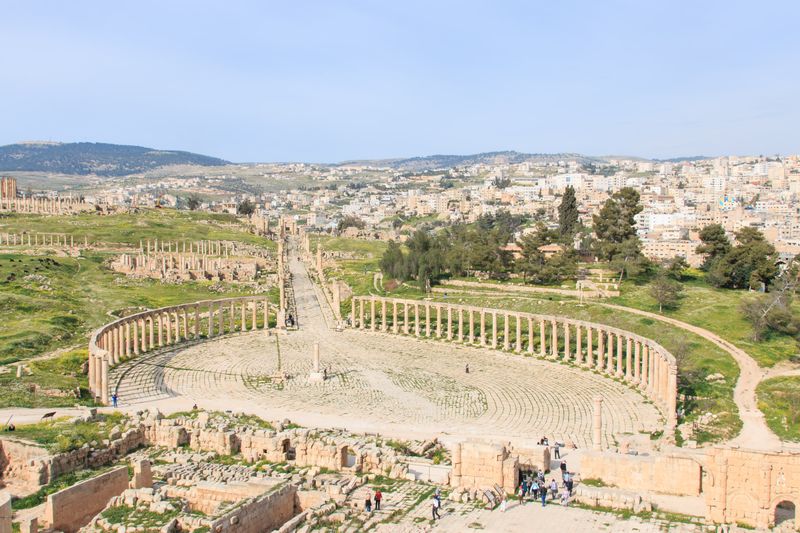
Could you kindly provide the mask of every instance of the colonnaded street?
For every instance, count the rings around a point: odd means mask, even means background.
[[[244,406],[308,424],[320,424],[403,435],[437,433],[470,436],[537,439],[545,435],[581,447],[591,445],[592,405],[594,396],[603,396],[603,441],[611,444],[613,435],[658,431],[664,424],[656,408],[639,393],[608,378],[570,366],[487,349],[358,330],[335,331],[329,308],[309,278],[303,264],[297,258],[289,261],[297,307],[299,330],[267,334],[263,331],[236,334],[136,358],[116,368],[112,376],[122,405],[180,397],[203,406],[206,401],[236,409]],[[325,382],[311,382],[313,343],[320,343],[321,365],[329,373]],[[276,378],[284,372],[289,379]]]

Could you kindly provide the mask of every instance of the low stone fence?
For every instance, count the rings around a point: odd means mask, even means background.
[[[526,294],[556,294],[564,296],[594,298],[603,298],[619,296],[619,291],[617,290],[600,287],[596,284],[585,284],[589,288],[567,289],[552,287],[541,287],[509,283],[486,283],[463,280],[443,280],[441,283],[442,287],[435,287],[431,290],[435,292],[448,292],[448,287],[454,288],[496,289],[506,292]]]
[[[356,296],[351,299],[351,326],[357,329],[440,339],[471,345],[535,355],[553,360],[559,360],[621,380],[638,389],[655,403],[666,416],[666,432],[671,433],[677,424],[677,366],[674,356],[653,340],[607,325],[576,320],[560,316],[543,315],[447,303],[365,296]]]
[[[96,329],[91,336],[89,346],[89,388],[97,399],[103,403],[108,404],[115,385],[109,382],[109,370],[120,363],[138,355],[185,342],[211,338],[226,334],[269,328],[272,321],[277,324],[277,306],[272,306],[265,295],[201,301],[145,311],[121,318]]]
[[[408,461],[408,472],[414,476],[414,480],[419,481],[431,482],[446,485],[450,483],[450,475],[453,467],[449,465],[436,465],[426,461]]]
[[[108,472],[81,482],[48,496],[45,507],[44,520],[46,527],[67,533],[75,532],[89,522],[91,518],[104,509],[110,499],[121,494],[129,487],[128,466],[121,466]]]
[[[649,498],[645,497],[638,493],[631,491],[613,488],[599,487],[593,487],[584,485],[580,485],[575,489],[574,496],[574,501],[583,504],[595,507],[604,507],[621,510],[630,510],[635,513],[652,511],[652,503]]]

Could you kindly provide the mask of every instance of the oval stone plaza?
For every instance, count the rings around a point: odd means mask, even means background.
[[[202,341],[190,341],[130,357],[108,370],[108,394],[117,393],[119,404],[192,405],[216,409],[246,410],[272,418],[288,418],[303,425],[333,427],[405,437],[434,435],[459,437],[540,440],[543,436],[580,447],[590,446],[593,439],[593,412],[596,398],[603,398],[601,436],[604,445],[613,444],[612,436],[649,434],[664,429],[664,413],[641,390],[598,371],[535,356],[492,349],[488,342],[466,345],[454,339],[428,339],[373,329],[336,328],[336,319],[321,290],[312,282],[303,264],[296,259],[288,261],[297,327],[288,331],[253,327],[256,323],[258,302],[246,303],[227,315],[245,323],[245,331],[224,334]],[[158,342],[168,344],[185,333],[192,338],[191,316],[205,310],[191,309],[156,317],[157,330],[172,316]],[[111,336],[112,342],[125,343],[122,352],[143,350],[148,341],[144,330],[155,321],[150,317],[132,331],[129,324],[124,342]],[[314,347],[318,344],[319,362],[315,364]],[[150,329],[150,344],[157,342]],[[103,372],[98,366],[95,377]]]

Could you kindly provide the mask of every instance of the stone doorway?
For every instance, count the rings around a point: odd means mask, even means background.
[[[792,501],[785,500],[778,503],[775,509],[774,520],[775,528],[781,531],[794,531],[798,528],[800,528],[800,521],[798,521],[796,511],[796,506]]]
[[[356,464],[356,456],[354,452],[349,448],[343,448],[341,452],[341,468],[353,468]]]
[[[296,451],[295,447],[291,446],[291,443],[289,439],[285,439],[282,444],[282,449],[284,456],[284,461],[294,461],[296,458]]]

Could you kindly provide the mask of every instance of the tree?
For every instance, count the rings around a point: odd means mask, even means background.
[[[246,199],[238,204],[237,209],[237,213],[241,215],[250,215],[255,212],[256,206],[254,202],[250,199]]]
[[[191,193],[186,199],[186,204],[189,209],[193,211],[198,209],[202,205],[202,201],[199,195],[195,193]]]
[[[391,239],[388,244],[387,248],[384,252],[380,261],[380,267],[383,272],[393,278],[401,279],[405,276],[404,267],[405,258],[400,244]]]
[[[754,228],[747,227],[736,233],[737,245],[730,249],[721,257],[716,257],[709,267],[707,278],[710,284],[718,287],[759,289],[768,285],[778,273],[777,256],[774,246],[767,242],[762,233]]]
[[[696,249],[697,253],[705,255],[704,262],[701,268],[704,270],[709,271],[715,262],[729,252],[731,248],[731,244],[722,226],[718,224],[711,224],[701,229],[699,236],[701,243]]]
[[[575,194],[575,190],[572,186],[568,186],[565,191],[558,209],[559,219],[559,231],[562,237],[566,240],[571,240],[577,231],[579,224],[579,217],[577,201]]]
[[[638,191],[629,187],[625,187],[616,192],[606,201],[598,214],[593,216],[593,228],[597,238],[596,245],[596,251],[599,257],[607,260],[611,260],[620,255],[632,259],[629,255],[634,250],[637,255],[641,255],[638,245],[635,216],[643,210]]]
[[[659,306],[659,313],[663,312],[663,308],[673,308],[677,306],[683,290],[683,286],[678,282],[669,278],[666,274],[662,272],[654,278],[650,286],[650,294],[657,302]]]
[[[690,266],[684,258],[680,256],[677,256],[670,260],[669,260],[665,266],[665,273],[668,277],[677,281],[682,281],[686,271]]]
[[[337,230],[340,232],[349,227],[354,227],[358,229],[362,229],[366,227],[366,223],[356,215],[347,215],[340,220],[337,225]]]
[[[517,270],[522,272],[526,282],[547,284],[558,283],[566,279],[575,277],[577,270],[577,256],[574,250],[567,248],[548,257],[539,249],[543,246],[557,243],[560,237],[560,232],[548,229],[541,221],[536,227],[535,231],[525,236],[520,242],[522,250],[522,258],[517,261]]]
[[[743,301],[740,309],[745,318],[751,325],[753,330],[752,337],[753,341],[759,341],[770,331],[796,336],[800,333],[800,318],[795,315],[792,308],[793,297],[799,283],[798,272],[798,261],[795,257],[786,267],[779,278],[775,282],[769,294],[758,295]]]
[[[496,177],[492,182],[495,187],[499,189],[504,189],[510,186],[512,182],[510,178],[508,178]]]

